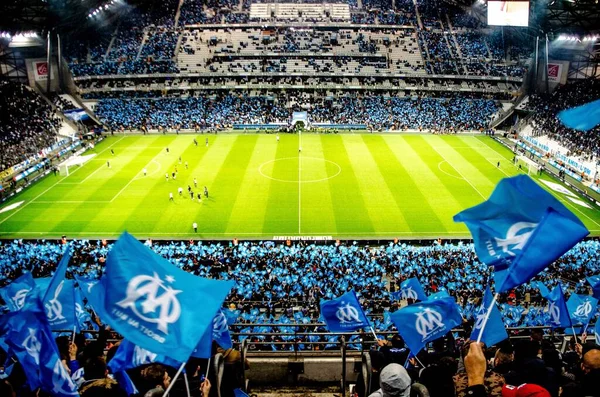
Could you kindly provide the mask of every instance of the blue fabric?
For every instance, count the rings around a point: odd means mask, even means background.
[[[542,297],[547,299],[550,294],[550,291],[543,283],[539,281],[535,281],[530,283],[531,286],[538,289],[539,290]]]
[[[488,285],[485,291],[482,304],[476,314],[474,327],[470,337],[471,340],[477,340],[481,334],[480,340],[488,346],[494,345],[508,338],[508,337],[501,314],[497,307],[495,302],[493,302],[493,297]],[[484,319],[492,303],[493,306],[484,329],[482,328]]]
[[[344,332],[353,331],[362,328],[367,327],[369,323],[358,300],[354,291],[350,291],[337,298],[327,301],[323,300],[320,305],[320,310],[324,320],[327,325],[327,329],[331,332]]]
[[[600,99],[599,99],[577,107],[564,110],[558,113],[557,117],[566,127],[581,131],[587,132],[600,124]]]
[[[32,390],[38,387],[55,396],[78,396],[77,390],[61,361],[57,347],[43,311],[38,307],[19,311],[11,314],[6,321],[6,326],[8,330],[6,341],[21,364],[26,374],[28,383]]]
[[[20,310],[33,300],[36,295],[36,286],[33,277],[31,273],[26,273],[18,278],[7,286],[0,289],[0,295],[5,302],[10,311],[18,311]]]
[[[130,396],[133,395],[138,394],[139,392],[127,373],[126,371],[120,371],[113,374],[114,378],[125,392]]]
[[[79,286],[74,289],[75,314],[76,318],[77,332],[81,332],[81,330],[86,329],[86,323],[91,321],[91,317],[89,313],[85,310],[85,306],[82,298],[81,287]]]
[[[434,340],[444,335],[454,327],[462,323],[462,318],[460,314],[458,306],[453,298],[440,298],[442,299],[431,300],[407,306],[395,312],[391,313],[391,318],[406,344],[415,354],[423,348],[427,342]]]
[[[552,291],[547,297],[549,302],[549,306],[548,310],[550,317],[550,324],[552,328],[565,327],[571,327],[572,325],[571,320],[564,295],[562,289],[561,285],[559,283]]]
[[[410,299],[423,301],[427,299],[427,296],[422,287],[418,279],[416,277],[405,280],[401,283],[400,290],[400,299]]]
[[[212,331],[212,321],[234,283],[230,281],[221,281],[197,277],[174,266],[125,232],[114,245],[107,258],[105,275],[100,283],[92,288],[104,290],[103,310],[105,317],[101,318],[127,339],[139,346],[182,362],[186,361],[206,331]]]
[[[598,301],[599,300],[589,295],[572,294],[567,303],[567,307],[573,324],[587,326],[592,318],[595,314]]]
[[[76,328],[77,320],[75,304],[75,295],[74,280],[63,279],[56,287],[52,294],[46,294],[46,298],[43,302],[49,324],[52,330],[72,330]]]
[[[487,201],[453,216],[456,222],[464,222],[471,232],[478,257],[486,264],[494,267],[494,276],[496,291],[503,292],[527,282],[585,237],[589,232],[582,222],[561,203],[538,185],[529,177],[524,174],[510,178],[506,178],[500,181]]]
[[[219,310],[213,320],[212,338],[218,345],[224,349],[228,349],[233,347],[231,336],[229,331],[227,318],[223,310]]]
[[[447,298],[450,297],[450,296],[447,291],[441,291],[430,295],[428,298],[428,300],[435,300],[443,298]]]
[[[586,279],[591,286],[593,291],[593,295],[596,299],[600,299],[600,275],[595,275],[591,276],[586,278],[588,279]]]
[[[238,388],[237,388],[235,389],[234,390],[234,396],[237,397],[250,397],[245,392]]]
[[[168,357],[151,352],[136,345],[125,339],[123,339],[113,357],[107,364],[113,373],[117,373],[121,371],[125,371],[140,366],[153,363],[161,363],[178,369],[181,363]]]

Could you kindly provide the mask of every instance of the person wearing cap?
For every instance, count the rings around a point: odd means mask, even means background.
[[[382,369],[379,382],[381,388],[368,396],[370,397],[409,397],[410,395],[411,379],[404,367],[398,364],[392,363]]]

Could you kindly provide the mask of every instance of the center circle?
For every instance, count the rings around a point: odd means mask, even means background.
[[[335,162],[321,158],[309,157],[301,156],[303,157],[288,157],[271,160],[261,164],[258,170],[261,175],[269,179],[281,182],[294,183],[312,183],[325,181],[335,177],[341,173],[341,167]]]

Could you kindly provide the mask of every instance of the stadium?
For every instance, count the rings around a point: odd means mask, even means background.
[[[600,396],[600,70],[600,5],[588,0],[175,0],[2,0],[0,14],[0,396],[318,396],[386,397],[391,396]]]

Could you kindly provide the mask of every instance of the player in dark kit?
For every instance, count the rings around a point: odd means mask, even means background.
[[[208,191],[206,186],[204,186],[204,194],[207,199],[208,197]]]

